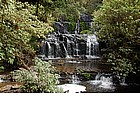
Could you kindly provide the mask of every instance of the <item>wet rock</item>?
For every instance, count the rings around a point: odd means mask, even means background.
[[[18,93],[16,92],[21,92],[21,89],[20,89],[23,84],[24,83],[14,82],[7,82],[3,83],[0,83],[0,92],[3,93],[8,93],[13,92]]]

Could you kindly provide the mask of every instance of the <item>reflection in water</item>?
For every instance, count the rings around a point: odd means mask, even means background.
[[[76,71],[74,70],[81,69],[85,71],[94,72],[101,72],[110,71],[110,67],[107,63],[107,65],[103,64],[105,65],[102,65],[102,61],[100,60],[67,60],[69,59],[65,60],[64,59],[62,60],[58,60],[53,63],[57,70],[62,71],[60,72],[73,73]]]

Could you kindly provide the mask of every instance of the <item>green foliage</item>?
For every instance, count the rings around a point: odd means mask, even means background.
[[[58,74],[56,74],[56,70],[55,69],[51,64],[51,62],[45,62],[39,59],[40,58],[35,58],[35,65],[32,69],[28,70],[24,69],[18,70],[14,70],[16,71],[11,72],[11,76],[18,82],[23,82],[24,84],[22,88],[23,92],[32,93],[43,93],[45,92],[50,93],[61,92],[63,91],[56,86],[59,83],[58,78]]]
[[[85,8],[86,6],[86,13],[91,14],[95,11],[94,10],[100,9],[98,8],[102,5],[102,1],[104,0],[87,0],[87,1],[84,6]]]
[[[24,2],[26,2],[27,1],[36,6],[36,14],[42,22],[43,21],[44,21],[48,23],[52,24],[52,22],[59,21],[66,21],[71,22],[72,26],[80,19],[80,15],[84,13],[85,14],[90,14],[102,4],[102,0],[39,0],[35,1],[31,0],[18,0]],[[81,29],[84,30],[86,29]]]
[[[92,74],[84,71],[82,68],[77,68],[76,71],[79,75],[83,76],[85,80],[90,80],[92,78]]]
[[[117,73],[117,74],[126,76],[130,73],[134,72],[134,73],[140,70],[140,37],[139,39],[140,33],[140,15],[139,11],[140,7],[140,1],[136,0],[112,0],[114,1],[108,0],[104,0],[102,6],[98,11],[94,12],[94,28],[96,28],[96,31],[99,38],[99,40],[106,42],[108,44],[108,48],[107,52],[109,53],[109,55],[107,54],[108,58],[108,60],[112,65],[112,70]]]
[[[88,30],[83,30],[79,33],[82,34],[92,34],[92,31]]]
[[[88,27],[90,26],[86,25],[88,24],[84,22],[80,22],[80,28],[81,32],[79,33],[84,34],[92,34],[91,28]]]
[[[6,68],[6,67],[21,66],[29,65],[30,62],[35,55],[35,50],[34,45],[31,41],[34,37],[39,38],[43,38],[48,32],[52,31],[52,27],[49,24],[41,22],[35,15],[35,8],[34,6],[27,3],[16,2],[15,0],[8,0],[5,2],[1,2],[0,11],[0,65],[1,65]]]
[[[84,7],[82,6],[82,2],[71,0],[67,1],[67,2],[63,0],[57,0],[59,1],[55,1],[54,4],[54,11],[51,12],[53,12],[52,15],[58,20],[64,19],[64,20],[72,22],[74,21],[76,22],[80,17],[81,11],[85,11]]]
[[[90,80],[91,76],[91,74],[89,73],[82,73],[82,74],[86,80]]]

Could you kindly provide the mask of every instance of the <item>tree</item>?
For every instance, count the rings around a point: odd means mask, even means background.
[[[23,67],[28,68],[28,67],[31,63],[35,55],[35,46],[33,42],[31,40],[34,38],[45,38],[45,34],[46,34],[54,29],[47,23],[45,23],[39,20],[37,16],[35,16],[35,6],[31,5],[27,3],[16,2],[15,0],[8,0],[6,1],[1,1],[0,4],[1,4],[0,9],[0,67],[1,69],[13,67]]]
[[[140,69],[140,37],[139,39],[140,33],[140,15],[139,11],[140,7],[140,1],[138,0],[112,0],[114,1],[108,0],[104,0],[102,5],[100,9],[95,12],[94,13],[94,26],[96,29],[97,34],[99,38],[99,40],[101,40],[108,44],[107,52],[108,63],[109,61],[112,65],[112,70],[119,75],[126,76],[130,74],[131,73],[135,73],[139,71]]]

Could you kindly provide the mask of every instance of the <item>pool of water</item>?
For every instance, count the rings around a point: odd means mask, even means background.
[[[123,81],[119,83],[114,83],[113,79],[110,73],[110,66],[103,61],[99,60],[80,60],[82,61],[76,60],[69,60],[65,61],[60,60],[60,61],[55,62],[55,67],[56,65],[57,70],[63,73],[63,77],[61,74],[60,79],[60,84],[66,87],[65,83],[66,84],[69,84],[67,85],[70,90],[68,91],[73,91],[74,93],[79,84],[79,89],[81,85],[85,87],[85,90],[81,90],[82,93],[139,93],[140,91],[140,85],[132,82],[130,83],[126,83],[125,80],[121,80]],[[76,69],[81,69],[87,72],[90,72],[95,74],[96,75],[89,80],[85,79],[87,80],[80,79],[82,78],[77,74],[75,73]],[[75,91],[74,90],[75,88]]]

